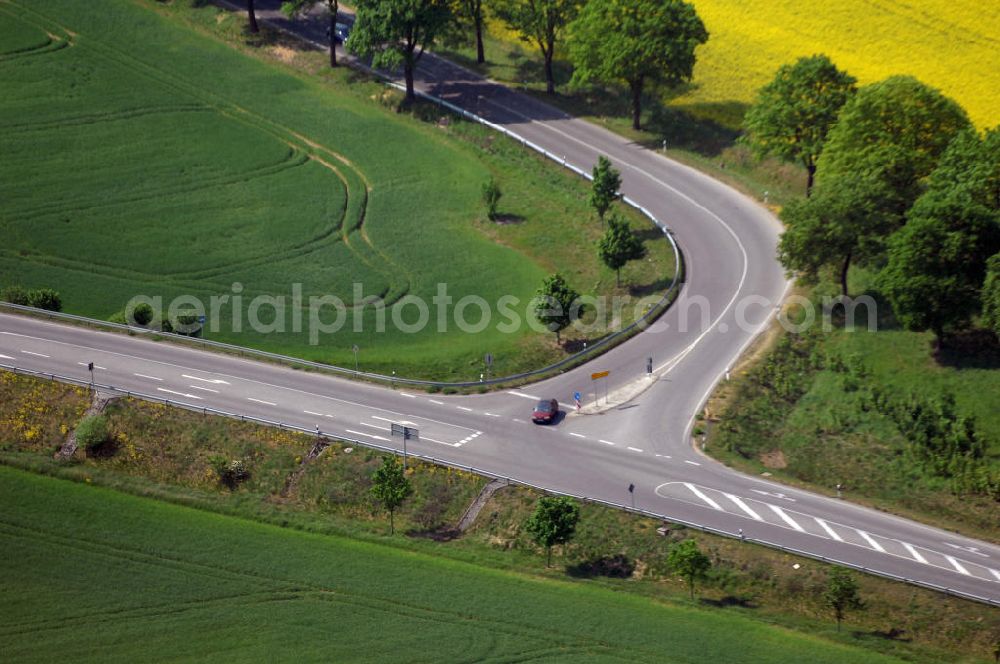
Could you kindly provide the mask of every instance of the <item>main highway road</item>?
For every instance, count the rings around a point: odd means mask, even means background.
[[[0,314],[0,365],[89,380],[88,363],[94,362],[97,382],[181,403],[259,417],[381,446],[400,447],[389,431],[393,422],[420,429],[420,438],[409,445],[410,451],[561,492],[627,506],[753,540],[775,544],[885,574],[1000,603],[1000,547],[860,506],[846,500],[782,486],[762,477],[740,474],[706,457],[692,445],[691,430],[706,398],[779,307],[789,285],[774,255],[781,226],[766,208],[710,177],[428,54],[421,62],[419,86],[423,92],[468,109],[587,170],[603,153],[623,172],[623,192],[669,226],[686,259],[687,274],[680,298],[654,325],[587,365],[521,389],[470,396],[446,396],[380,386],[194,348],[18,315]],[[575,392],[583,393],[587,407],[578,413],[570,406],[553,426],[533,426],[529,417],[536,398],[552,396],[569,405]],[[270,0],[258,3],[263,18],[321,40],[325,26],[318,20],[287,23]],[[609,370],[610,405],[595,408],[590,372]],[[646,376],[647,358],[653,358],[653,375]]]

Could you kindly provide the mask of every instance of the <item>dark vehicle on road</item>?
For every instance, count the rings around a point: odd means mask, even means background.
[[[343,44],[347,41],[353,24],[344,23],[338,21],[335,26],[334,37],[337,43]]]
[[[539,424],[546,423],[552,423],[556,418],[559,411],[557,399],[542,399],[535,407],[532,416],[532,421]]]

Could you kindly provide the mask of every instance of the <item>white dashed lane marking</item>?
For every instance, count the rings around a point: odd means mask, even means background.
[[[688,460],[684,460],[685,463],[696,466],[700,466],[701,465],[700,463]]]
[[[103,370],[107,370],[107,368],[102,366],[96,365],[95,363],[94,368],[96,369]],[[88,367],[90,363],[81,362],[77,362],[77,364],[81,366]]]
[[[377,440],[382,441],[386,441],[390,440],[380,435],[371,434],[364,432],[357,431],[346,429],[345,431],[350,434],[363,436],[371,438]]]
[[[466,407],[462,406],[457,406],[456,408],[464,411],[470,412],[474,409]]]
[[[273,402],[270,402],[253,398],[248,398],[249,401],[262,404],[265,405],[272,406],[276,406],[277,404]]]
[[[189,398],[201,400],[203,398],[195,395],[162,388],[156,388],[160,391],[165,393],[172,394]]]
[[[19,351],[24,354],[40,357],[44,358],[48,358],[51,356],[35,352],[23,350]]]
[[[194,385],[190,385],[187,387],[194,389],[218,394],[219,390],[214,389],[205,387],[202,387]]]
[[[6,355],[0,354],[0,359],[13,359],[15,358]]]
[[[520,392],[514,391],[507,391],[507,393],[516,396],[527,399],[534,400],[539,400],[539,398],[531,395]]]
[[[183,374],[182,375],[183,378],[200,381],[212,384],[221,385],[230,385],[230,383],[224,380],[218,379],[207,379],[191,375]]]
[[[408,398],[417,398],[416,395],[411,394],[403,392],[400,392],[401,395]]]
[[[572,436],[580,438],[585,438],[587,437],[583,435],[578,433],[570,432],[569,435]]]
[[[627,449],[634,452],[641,453],[644,451],[641,449],[629,446]]]
[[[614,444],[616,443],[606,440],[601,439],[598,441],[604,444],[613,446],[617,444]]]
[[[161,382],[164,380],[161,378],[149,375],[134,373],[134,376],[142,378],[156,381]]]
[[[443,405],[443,402],[436,400],[432,399],[428,399],[429,402],[438,405]]]
[[[491,413],[489,412],[485,412],[484,415],[490,417],[500,417],[500,415]]]
[[[307,410],[302,411],[306,414],[315,416],[324,417],[325,417],[325,415],[321,413],[311,411]]]
[[[987,568],[996,579],[999,583],[1000,581],[1000,571],[991,568]]]

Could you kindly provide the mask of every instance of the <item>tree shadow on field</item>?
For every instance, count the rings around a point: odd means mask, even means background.
[[[428,539],[437,542],[449,542],[459,538],[462,534],[460,530],[451,526],[440,526],[433,528],[406,531],[406,536],[418,539]]]
[[[743,115],[748,105],[737,102],[728,102],[713,104],[701,104],[687,109],[667,106],[660,102],[652,104],[644,129],[661,137],[657,140],[643,142],[644,147],[653,150],[662,149],[664,139],[668,148],[678,148],[691,151],[706,157],[717,157],[726,149],[734,146],[741,131],[726,126],[711,118],[715,116]]]
[[[861,631],[855,631],[851,634],[856,638],[870,636],[885,640],[906,643],[912,642],[912,637],[903,637],[906,631],[895,627],[892,627],[887,630],[875,630],[867,632]]]
[[[758,606],[751,597],[745,596],[739,596],[729,595],[718,599],[704,598],[700,598],[701,604],[717,608],[723,608],[736,607],[752,609],[758,608]]]
[[[629,286],[629,294],[636,297],[642,297],[660,292],[667,289],[672,282],[672,278],[663,277],[646,284]]]
[[[954,333],[949,336],[944,345],[936,348],[934,352],[935,359],[939,365],[959,369],[1000,369],[1000,344],[996,335],[990,330],[975,328]]]
[[[850,311],[846,311],[843,305],[834,303],[830,309],[829,314],[824,311],[824,315],[828,315],[831,324],[838,329],[844,329],[849,326],[859,330],[867,330],[873,322],[875,331],[888,331],[902,329],[895,317],[890,304],[882,293],[873,289],[869,289],[858,295],[850,295],[856,305]],[[874,309],[857,302],[862,298],[870,298],[874,303]]]
[[[569,576],[576,578],[590,578],[601,577],[626,579],[633,575],[635,568],[634,562],[622,554],[617,554],[612,556],[604,556],[584,561],[575,565],[567,566],[566,571]]]

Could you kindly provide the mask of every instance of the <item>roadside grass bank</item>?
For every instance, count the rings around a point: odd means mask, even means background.
[[[59,290],[67,311],[100,318],[112,317],[135,295],[230,297],[219,309],[220,330],[203,332],[209,338],[345,366],[354,365],[353,345],[358,345],[361,369],[444,380],[477,380],[487,351],[495,357],[494,375],[538,367],[564,356],[573,343],[604,336],[608,328],[631,321],[639,298],[663,291],[674,271],[672,250],[650,223],[624,207],[620,211],[642,235],[649,255],[625,269],[623,289],[598,261],[595,243],[603,230],[587,206],[587,183],[498,136],[427,107],[400,114],[394,93],[354,71],[324,69],[322,55],[269,28],[249,39],[236,16],[200,2],[110,2],[98,13],[69,2],[30,5],[13,2],[0,6],[4,24],[35,37],[0,61],[0,79],[11,93],[0,104],[3,151],[0,227],[7,241],[0,250],[0,285],[48,286]],[[505,294],[520,299],[522,316],[544,277],[558,270],[582,294],[622,298],[622,315],[563,345],[523,325],[512,333],[497,331],[498,311],[484,332],[468,334],[452,323],[441,333],[435,323],[412,335],[394,328],[377,333],[374,307],[361,307],[367,296],[380,296],[390,305],[410,295],[430,302],[443,282],[454,302],[475,294],[494,304]],[[355,333],[352,319],[336,334],[323,334],[315,346],[291,321],[293,283],[302,284],[302,298],[333,293],[357,313],[364,330]],[[285,297],[284,330],[250,331],[250,303],[255,296]],[[499,223],[487,221],[479,190],[491,175],[503,187]],[[267,327],[275,314],[266,303],[258,314]],[[359,300],[353,284],[364,284]]]
[[[830,661],[865,661],[876,652],[914,662],[983,662],[1000,627],[1000,618],[995,609],[872,577],[857,575],[866,610],[850,613],[840,635],[820,598],[828,566],[733,540],[711,536],[669,524],[665,537],[657,533],[660,522],[585,503],[577,535],[569,545],[557,548],[554,568],[546,569],[544,552],[532,542],[523,526],[539,495],[514,486],[496,492],[469,530],[458,534],[453,527],[486,482],[480,477],[423,463],[412,464],[408,474],[416,494],[396,513],[397,537],[389,537],[386,515],[369,500],[370,474],[381,462],[382,454],[335,442],[307,463],[316,438],[126,399],[111,402],[106,411],[112,444],[94,456],[81,447],[71,462],[55,462],[51,456],[61,443],[59,426],[86,407],[86,395],[51,382],[0,373],[0,464],[225,515],[325,536],[348,537],[359,546],[375,545],[411,560],[427,554],[445,565],[471,564],[484,575],[512,572],[531,582],[581,587],[585,593],[611,591],[680,610],[692,610],[808,634],[818,653],[830,642],[865,648],[864,656],[845,651]],[[708,579],[698,584],[696,601],[688,600],[686,583],[670,571],[665,559],[672,544],[693,537],[714,563]],[[38,412],[53,434],[44,445],[9,423],[17,412]],[[600,599],[589,599],[576,617],[557,618],[559,625],[585,624],[609,610]],[[247,471],[247,478],[231,490],[220,482],[219,468],[238,460]],[[472,596],[497,598],[508,608],[528,601],[518,596],[465,586]],[[338,574],[345,557],[332,553],[326,557],[326,574]],[[758,661],[790,661],[799,657],[772,650],[772,656]],[[658,638],[678,638],[663,620]],[[542,626],[547,619],[532,615],[527,622]],[[471,609],[472,621],[489,618]],[[721,652],[711,655],[724,658],[747,659]],[[382,584],[385,574],[376,574],[374,583]],[[750,634],[732,624],[733,633]],[[129,537],[145,537],[140,528]]]
[[[931,335],[903,331],[894,324],[883,301],[876,299],[883,308],[878,331],[870,332],[863,316],[854,326],[802,335],[782,333],[773,350],[754,358],[718,388],[699,420],[696,435],[706,435],[705,452],[751,475],[767,473],[779,480],[835,496],[838,483],[847,499],[994,542],[1000,541],[1000,411],[998,407],[1000,380],[997,342],[973,332],[976,343],[936,352]],[[981,455],[947,457],[944,452],[930,453],[927,446],[957,434],[963,418],[971,418]],[[868,278],[862,273],[855,274],[853,289]],[[928,443],[917,443],[926,434]]]

